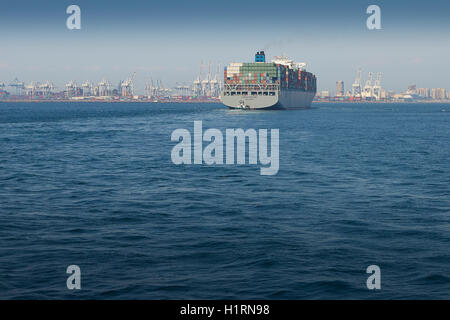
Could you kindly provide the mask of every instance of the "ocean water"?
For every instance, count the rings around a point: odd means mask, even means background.
[[[0,299],[376,299],[450,299],[450,104],[314,104],[310,110],[248,112],[228,110],[219,104],[0,103]],[[262,176],[256,165],[174,165],[171,160],[171,132],[179,127],[193,131],[193,120],[203,120],[203,128],[278,128],[280,132],[280,169],[276,176]],[[368,290],[366,267],[375,264],[381,268],[381,290]],[[68,290],[66,268],[74,264],[81,268],[81,290]]]

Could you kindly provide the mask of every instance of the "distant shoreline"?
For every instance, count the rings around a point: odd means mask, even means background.
[[[67,100],[55,99],[43,100],[11,99],[0,100],[0,103],[68,103],[153,103],[197,103],[208,104],[212,103],[217,104],[221,104],[221,101],[213,100],[181,100],[165,100],[159,101],[137,100]],[[450,100],[428,100],[424,101],[422,100],[420,101],[313,101],[312,104],[384,104],[388,103],[409,104],[428,104],[426,103],[435,104],[439,103],[444,104],[450,104]]]
[[[58,99],[52,100],[53,99],[45,100],[24,100],[20,99],[20,100],[13,99],[13,100],[6,99],[4,100],[0,100],[0,102],[9,103],[15,102],[24,103],[44,103],[48,102],[61,103],[221,103],[220,101],[216,101],[190,100],[183,101],[177,100],[165,100],[159,101],[137,100],[62,100]]]
[[[416,101],[418,100],[414,101],[314,101],[311,103],[315,104],[319,103],[334,104],[338,104],[343,103],[348,104],[352,104],[356,103],[361,104],[382,104],[391,103],[410,104],[414,103],[416,104],[423,103],[427,104],[428,103],[439,103],[450,104],[450,100],[424,100]]]

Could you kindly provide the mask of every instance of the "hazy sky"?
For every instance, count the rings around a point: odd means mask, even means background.
[[[400,91],[413,83],[421,87],[450,87],[450,0],[334,1],[289,1],[248,1],[244,0],[210,1],[135,1],[73,0],[7,1],[1,0],[0,21],[0,82],[8,83],[16,77],[26,82],[51,80],[59,88],[72,79],[80,83],[88,79],[96,83],[106,76],[114,85],[136,70],[137,89],[141,92],[146,78],[162,79],[165,84],[174,86],[176,82],[190,82],[198,75],[201,61],[208,62],[252,61],[255,51],[264,49],[269,58],[283,53],[298,61],[306,61],[308,70],[317,75],[319,88],[334,91],[336,80],[344,80],[347,91],[353,82],[358,66],[363,67],[365,79],[368,71],[383,73],[382,86]],[[382,12],[382,30],[369,31],[366,27],[366,8],[371,4],[380,5]],[[74,3],[81,7],[82,30],[67,30],[66,25],[66,7]]]

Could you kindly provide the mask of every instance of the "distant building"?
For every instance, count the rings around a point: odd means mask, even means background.
[[[414,83],[413,85],[409,85],[408,87],[408,91],[406,92],[410,93],[415,94],[417,93],[416,85]]]
[[[344,96],[344,81],[342,80],[340,80],[336,82],[336,96]]]
[[[418,95],[424,98],[429,98],[431,97],[430,90],[429,88],[419,88],[417,91]]]
[[[395,91],[393,90],[388,90],[387,94],[387,98],[393,98],[395,95]]]
[[[320,96],[323,98],[331,96],[330,95],[328,90],[324,90],[320,93],[322,94]]]
[[[435,100],[443,100],[447,98],[446,90],[443,88],[433,88],[431,91],[431,98]]]

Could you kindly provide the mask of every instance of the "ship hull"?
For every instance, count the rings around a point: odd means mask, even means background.
[[[273,108],[288,109],[309,108],[315,95],[315,92],[308,92],[297,90],[282,90],[271,96],[266,96],[262,95],[252,96],[236,95],[232,96],[222,95],[221,101],[226,106],[233,109],[271,109]]]
[[[278,107],[286,109],[309,108],[310,108],[315,95],[315,92],[295,90],[282,90],[279,94],[279,99],[277,105]]]

